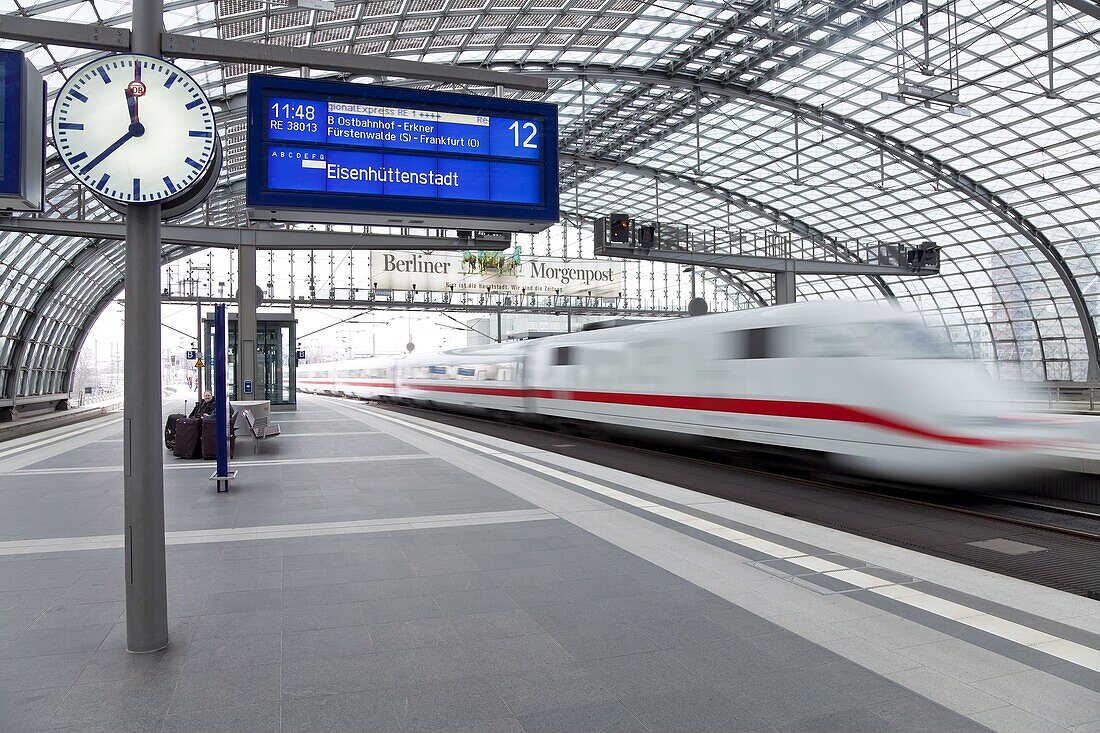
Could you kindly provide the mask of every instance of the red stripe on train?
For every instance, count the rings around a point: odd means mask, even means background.
[[[677,395],[536,389],[497,388],[418,384],[408,384],[414,389],[502,397],[547,399],[727,413],[830,421],[869,425],[930,440],[965,446],[992,448],[1017,448],[1032,445],[1022,441],[998,440],[945,434],[907,423],[864,409],[828,403]]]

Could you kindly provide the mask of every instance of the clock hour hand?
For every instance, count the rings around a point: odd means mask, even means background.
[[[138,100],[129,89],[125,89],[125,94],[130,117],[131,124],[139,124],[139,119]]]
[[[143,135],[145,131],[144,125],[139,121],[138,110],[138,98],[127,88],[125,94],[129,111],[131,122],[129,126],[129,132],[132,136],[139,137]]]
[[[93,159],[84,167],[82,172],[86,174],[130,139],[135,136],[131,130],[118,139],[105,150]]]

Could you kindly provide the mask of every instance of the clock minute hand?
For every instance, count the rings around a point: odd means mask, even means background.
[[[133,131],[129,131],[117,140],[106,149],[87,164],[83,169],[83,173],[88,173],[96,166],[134,136]]]

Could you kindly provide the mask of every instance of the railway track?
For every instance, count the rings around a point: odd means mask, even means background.
[[[382,409],[420,417],[585,460],[726,499],[1090,597],[1100,598],[1100,513],[1091,507],[1042,501],[1027,497],[939,491],[901,484],[810,475],[801,467],[784,471],[775,466],[724,462],[702,452],[672,454],[640,443],[611,442],[591,437],[463,414],[396,405],[378,405]],[[1013,552],[998,552],[981,545],[991,540],[1008,542]]]

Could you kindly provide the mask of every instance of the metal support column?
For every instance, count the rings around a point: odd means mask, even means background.
[[[780,305],[794,303],[796,299],[796,273],[792,270],[787,270],[775,273],[774,277],[775,283],[775,305]]]
[[[148,328],[149,321],[160,322],[161,213],[159,204],[130,204],[126,213],[124,424],[124,496],[126,615],[127,649],[131,652],[152,652],[168,646],[164,520],[163,461],[161,410],[160,328]],[[163,0],[133,0],[132,51],[158,56],[163,11]]]
[[[201,298],[196,298],[196,349],[197,355],[201,357],[205,354],[205,350],[203,329],[202,306]],[[204,392],[203,373],[202,367],[195,370],[196,376],[196,383],[195,385],[197,401],[201,401]]]
[[[246,380],[255,385],[257,322],[256,250],[255,246],[240,246],[238,253],[238,298],[236,399],[252,399],[254,395],[245,396],[244,385]]]

